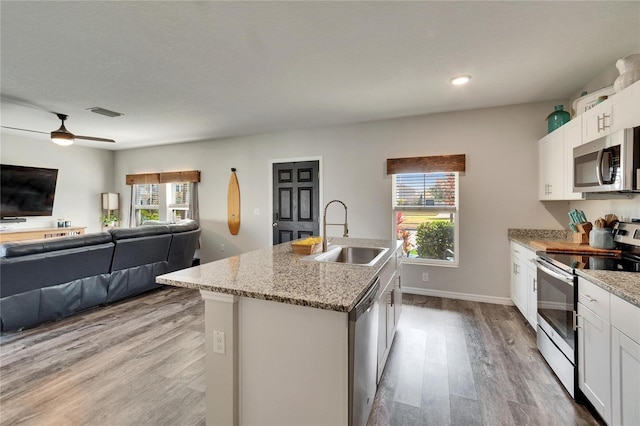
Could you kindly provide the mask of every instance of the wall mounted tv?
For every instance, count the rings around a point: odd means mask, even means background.
[[[53,169],[0,164],[0,219],[23,216],[52,216],[53,205],[57,180],[58,169]]]

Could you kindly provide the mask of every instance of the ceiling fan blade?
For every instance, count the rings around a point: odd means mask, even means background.
[[[75,135],[75,139],[80,139],[94,141],[102,142],[115,143],[115,140],[103,138],[93,137],[89,136],[85,136]]]
[[[38,133],[49,135],[50,134],[49,132],[45,132],[32,130],[20,128],[11,127],[7,126],[1,126],[2,128],[16,130],[29,132]]]
[[[8,95],[0,95],[0,102],[5,102],[14,104],[20,106],[35,109],[49,113],[56,113],[43,106],[33,102],[20,98]]]

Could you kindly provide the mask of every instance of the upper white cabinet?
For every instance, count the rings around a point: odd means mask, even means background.
[[[582,114],[583,120],[582,143],[586,143],[615,131],[640,125],[640,80],[624,90],[616,94]]]
[[[546,136],[539,141],[539,200],[569,200],[582,198],[582,193],[573,193],[573,148],[582,143],[582,117],[578,116]]]
[[[539,159],[539,188],[538,192],[539,200],[567,200],[582,199],[584,194],[573,192],[573,148],[621,129],[640,126],[640,80],[568,122],[538,141]]]
[[[539,200],[559,200],[563,199],[564,191],[564,131],[562,127],[557,129],[540,140],[538,148],[539,152]]]
[[[564,130],[564,171],[564,199],[569,200],[582,199],[584,195],[580,192],[574,192],[573,189],[574,171],[573,156],[573,148],[574,148],[582,144],[582,134],[583,130],[582,121],[582,116],[578,116],[560,128]]]

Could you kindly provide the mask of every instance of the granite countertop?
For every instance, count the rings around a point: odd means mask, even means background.
[[[286,243],[158,276],[156,281],[161,284],[190,288],[305,306],[348,313],[366,292],[375,277],[400,245],[402,241],[347,238],[330,238],[330,244],[390,248],[373,266],[326,263],[302,260],[304,256],[292,253],[291,243]]]
[[[626,301],[640,308],[640,273],[634,272],[611,271],[582,269],[576,269],[576,275],[582,277]],[[556,241],[571,241],[571,231],[563,230],[510,229],[508,231],[508,239],[522,245],[531,250],[536,251],[536,249],[530,245],[530,242],[535,240]]]

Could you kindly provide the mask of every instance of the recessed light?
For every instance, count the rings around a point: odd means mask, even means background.
[[[449,82],[453,85],[463,85],[469,82],[472,76],[468,75],[461,75],[459,76],[453,77]]]

